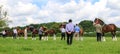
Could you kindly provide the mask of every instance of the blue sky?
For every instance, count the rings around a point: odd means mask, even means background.
[[[69,19],[73,19],[73,24],[78,23],[84,20],[92,20],[92,21],[96,18],[94,17],[98,17],[103,20],[106,24],[113,23],[117,25],[119,28],[120,26],[120,4],[119,6],[120,0],[0,0],[0,5],[4,5],[4,9],[8,11],[9,14],[8,19],[12,21],[12,23],[9,23],[9,26],[12,27],[19,26],[23,26],[31,24],[36,24],[51,22],[65,22]]]
[[[41,7],[45,5],[46,5],[49,0],[35,0],[31,3],[38,5],[37,6]],[[70,0],[54,0],[54,2],[57,2],[63,4],[70,2]],[[90,1],[92,4],[96,4],[94,3],[99,2],[99,0],[83,0],[86,2]],[[75,0],[76,3],[80,2],[78,1],[80,0]]]

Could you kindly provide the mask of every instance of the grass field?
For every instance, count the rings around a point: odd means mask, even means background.
[[[20,40],[16,39],[13,39],[9,37],[5,39],[4,40],[1,36],[0,39],[0,54],[120,54],[120,37],[118,37],[118,41],[112,41],[111,37],[106,37],[106,42],[96,42],[96,37],[84,37],[84,40],[83,41],[79,41],[73,40],[73,44],[72,45],[68,45],[67,46],[66,41],[62,40],[61,41],[59,36],[56,41],[49,37],[49,40],[47,41],[41,40],[43,41],[38,40],[38,37],[37,40],[31,40],[30,36],[29,39],[25,40],[22,38],[18,39]]]

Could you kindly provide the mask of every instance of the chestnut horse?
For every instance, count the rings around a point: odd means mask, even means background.
[[[26,40],[27,38],[27,33],[28,27],[27,27],[23,29],[20,29],[18,26],[17,30],[18,34],[17,34],[19,39],[19,37],[23,37],[23,35]]]
[[[53,29],[48,29],[44,27],[43,28],[44,33],[43,37],[44,35],[43,39],[46,40],[48,40],[48,36],[53,36],[53,40],[56,40],[56,31]]]
[[[113,41],[117,41],[116,34],[116,28],[117,28],[115,24],[105,24],[101,19],[97,18],[95,18],[94,22],[95,24],[99,24],[102,25],[102,40],[105,41],[104,34],[104,33],[111,32]]]
[[[17,28],[18,35],[17,33],[18,37],[20,37],[24,36],[24,29]]]
[[[81,36],[78,36],[82,39],[80,40],[83,40],[84,31],[81,27],[80,30],[79,35]],[[62,24],[59,26],[61,29],[62,25],[65,29],[66,25],[67,24]]]

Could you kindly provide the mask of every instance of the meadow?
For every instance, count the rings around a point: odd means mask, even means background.
[[[31,37],[29,37],[26,41],[23,37],[19,39],[13,39],[10,37],[5,38],[5,39],[1,37],[0,38],[0,54],[120,54],[120,37],[116,37],[118,38],[118,41],[112,41],[112,38],[110,37],[106,37],[106,41],[104,42],[98,42],[96,41],[96,37],[84,37],[84,40],[82,41],[73,40],[73,44],[72,45],[68,45],[66,44],[66,40],[60,40],[60,37],[57,37],[57,40],[53,40],[50,36],[48,41],[42,40],[40,42],[40,39],[39,41],[37,36],[37,39],[37,40],[31,40]]]

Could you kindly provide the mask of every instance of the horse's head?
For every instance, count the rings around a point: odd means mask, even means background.
[[[62,24],[58,27],[63,28],[65,28],[66,25],[64,24]]]
[[[27,30],[29,31],[33,31],[34,27],[32,26],[27,26]]]
[[[97,18],[96,17],[93,23],[96,24],[104,25],[104,23],[101,19]]]
[[[21,28],[17,27],[16,26],[17,32],[20,32],[21,30]]]
[[[42,29],[44,31],[48,30],[47,29],[47,28],[43,26]]]

